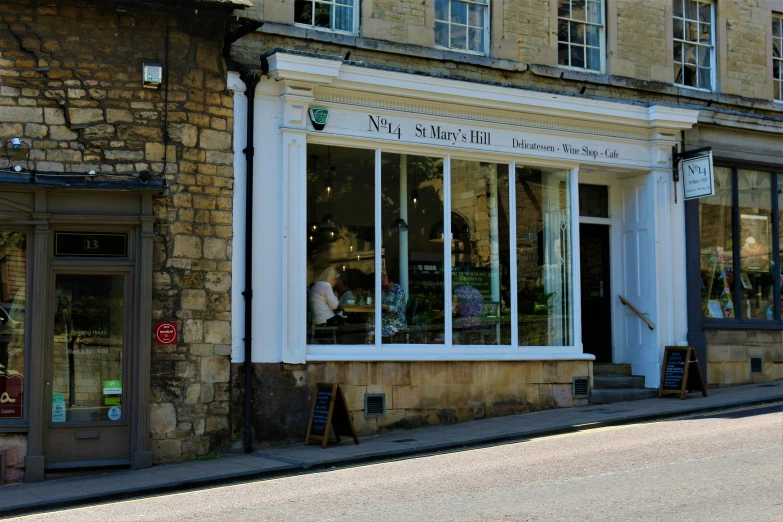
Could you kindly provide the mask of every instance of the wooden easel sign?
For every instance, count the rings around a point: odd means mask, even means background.
[[[312,406],[305,441],[308,445],[311,439],[322,442],[322,447],[327,448],[330,428],[339,443],[341,435],[352,436],[355,444],[359,444],[359,440],[352,422],[343,391],[339,384],[327,383],[318,383]]]
[[[703,396],[707,397],[707,391],[694,348],[689,346],[666,346],[664,355],[659,392],[658,396],[676,394],[680,395],[680,399],[684,399],[687,392],[701,390]]]

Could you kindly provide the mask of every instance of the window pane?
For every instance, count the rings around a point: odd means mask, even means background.
[[[484,30],[471,28],[469,31],[469,44],[468,49],[472,51],[479,52],[484,52]]]
[[[685,55],[684,58],[684,62],[690,64],[697,64],[696,54],[697,54],[696,50],[696,46],[684,44]]]
[[[467,49],[466,32],[466,26],[454,25],[450,25],[451,38],[451,42],[450,47],[458,49]]]
[[[674,19],[673,24],[673,35],[675,39],[683,39],[684,36],[683,31],[683,21],[680,19]]]
[[[331,5],[323,3],[315,2],[315,9],[314,26],[321,27],[330,28]]]
[[[569,18],[570,16],[570,0],[558,0],[558,17]]]
[[[719,318],[730,318],[735,317],[733,297],[734,293],[732,200],[732,182],[733,174],[729,168],[714,167],[715,179],[715,195],[699,199],[700,255],[702,310],[704,317]]]
[[[571,15],[572,19],[579,20],[585,20],[585,0],[572,0],[572,4]]]
[[[469,10],[469,24],[475,27],[484,28],[484,13],[486,8],[484,6],[476,5],[470,5]]]
[[[571,287],[570,271],[571,261],[571,241],[569,192],[568,188],[569,172],[564,170],[534,168],[517,166],[515,176],[516,208],[516,228],[519,346],[563,346],[572,344]]]
[[[333,27],[335,30],[351,32],[353,31],[353,9],[350,7],[345,7],[337,5],[334,8],[334,23]]]
[[[439,158],[382,153],[382,191],[383,269],[389,277],[383,279],[382,343],[443,343],[445,338],[444,299],[444,249],[443,160]],[[403,220],[408,229],[401,227],[399,220]]]
[[[308,301],[307,344],[364,344],[368,337],[368,324],[374,316],[375,229],[374,225],[375,177],[375,151],[308,144],[307,187],[308,242],[307,267]]]
[[[712,79],[711,70],[708,68],[699,68],[698,71],[699,76],[698,81],[698,87],[703,89],[707,89],[711,90],[712,86]]]
[[[778,317],[783,318],[783,236],[783,175],[779,172],[777,176],[778,190],[778,215],[779,247],[780,251],[778,257],[778,267],[777,272],[780,280],[781,300],[781,309]]]
[[[511,343],[510,331],[509,206],[508,166],[473,161],[451,160],[452,291],[451,302],[453,336],[455,344],[466,345],[494,345]]]
[[[682,62],[683,60],[683,44],[678,43],[674,43],[673,47],[674,53],[674,61],[677,62]]]
[[[705,3],[700,3],[699,8],[699,19],[701,22],[712,23],[712,18],[711,20],[712,15],[711,11],[712,5],[707,2],[703,2]]]
[[[124,277],[120,275],[80,275],[58,274],[55,281],[53,362],[52,373],[52,423],[103,421],[122,421],[123,359],[124,331]]]
[[[772,33],[773,37],[783,37],[783,34],[781,34],[781,26],[783,23],[783,18],[779,18],[773,17],[772,22]]]
[[[569,22],[565,21],[558,21],[558,40],[561,42],[569,42],[569,31],[568,33]]]
[[[448,21],[448,0],[436,0],[435,5],[435,19],[437,20]]]
[[[742,292],[742,307],[743,317],[749,319],[758,319],[773,318],[774,290],[772,247],[772,210],[771,175],[766,172],[740,170],[738,173],[739,179],[740,241],[740,261]]]
[[[569,47],[566,43],[558,42],[558,65],[570,65],[569,57],[570,53]]]
[[[600,49],[596,48],[586,48],[587,57],[587,61],[586,68],[592,70],[598,71],[601,67],[600,58]]]
[[[683,66],[679,63],[675,63],[674,65],[674,69],[675,83],[680,84],[684,83],[683,80]]]
[[[692,22],[688,21],[685,26],[686,31],[685,34],[685,40],[692,42],[698,42],[698,25],[696,22]]]
[[[774,84],[774,91],[776,94],[776,99],[781,100],[783,100],[783,81],[775,81]]]
[[[312,25],[313,21],[313,2],[310,0],[295,0],[295,15],[294,22]]]
[[[576,67],[585,67],[585,61],[584,56],[585,48],[581,46],[571,46],[571,66]]]
[[[26,248],[26,234],[22,232],[0,231],[0,396],[7,397],[0,406],[0,419],[18,419],[23,417],[23,382],[25,375],[25,360],[24,356],[25,342],[26,292],[27,253]]]
[[[689,65],[684,66],[684,79],[683,84],[687,86],[691,86],[696,87],[698,86],[697,81],[697,70],[695,66]]]
[[[783,40],[782,40],[777,39],[773,41],[773,56],[779,59],[782,55]]]
[[[584,44],[584,25],[582,24],[571,22],[570,25],[570,43]]]
[[[589,217],[609,218],[608,186],[602,185],[579,184],[579,208],[580,216]]]
[[[435,27],[435,41],[436,45],[447,47],[449,46],[449,28],[448,23],[436,22]]]
[[[603,24],[602,20],[601,3],[600,1],[588,1],[587,6],[587,14],[586,18],[588,22],[599,24]]]
[[[676,17],[682,17],[683,15],[683,1],[685,0],[673,0],[673,15]]]
[[[588,25],[586,27],[586,31],[587,45],[598,47],[600,46],[600,27],[596,26]]]
[[[711,65],[711,49],[702,47],[698,48],[698,64],[700,67],[709,68]]]
[[[685,15],[686,18],[692,20],[698,20],[698,3],[694,0],[685,0],[685,6],[686,10]]]
[[[699,27],[700,32],[699,39],[700,43],[707,44],[711,44],[711,24],[700,24]]]
[[[463,2],[456,0],[451,0],[450,4],[451,8],[451,23],[467,24],[467,4]]]

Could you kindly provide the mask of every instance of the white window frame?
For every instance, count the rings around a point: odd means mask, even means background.
[[[772,13],[772,19],[773,27],[776,23],[779,27],[779,37],[772,36],[772,45],[774,50],[775,41],[777,40],[781,53],[780,57],[771,56],[773,68],[772,70],[773,80],[773,91],[775,87],[775,79],[781,82],[777,92],[773,92],[773,100],[778,103],[783,103],[783,14],[776,13]],[[774,65],[777,61],[779,65],[780,78],[774,78]]]
[[[355,36],[359,34],[359,10],[360,0],[352,0],[353,4],[352,8],[353,12],[352,23],[353,28],[352,31],[347,31],[330,28],[315,26],[314,23],[308,24],[295,21],[294,26],[326,32],[340,34]],[[339,6],[346,7],[346,4],[340,4],[335,1],[337,0],[305,0],[314,5],[319,3],[334,6]],[[315,13],[315,9],[313,9],[313,17]]]
[[[557,32],[558,58],[558,67],[565,69],[594,74],[604,74],[606,69],[606,0],[601,0],[601,24],[597,24],[583,20],[578,20],[570,18],[564,18],[559,15],[559,4],[560,0],[557,0],[554,7],[557,15],[557,26],[554,30]],[[600,55],[600,66],[598,70],[568,65],[559,64],[559,45],[561,41],[559,38],[559,23],[561,20],[569,22],[569,42],[562,42],[570,46],[575,45],[587,48],[586,39],[584,44],[573,44],[570,41],[570,22],[586,25],[600,26],[600,47],[599,51]],[[568,0],[570,8],[572,0]]]
[[[510,180],[514,179],[517,164],[534,167],[558,168],[568,172],[569,182],[571,253],[570,266],[571,290],[569,310],[571,326],[569,346],[518,346],[519,336],[517,314],[517,299],[511,298],[511,345],[464,345],[394,344],[382,342],[380,321],[375,321],[374,344],[352,345],[306,344],[306,362],[326,361],[473,360],[561,360],[592,359],[592,355],[583,353],[581,341],[581,307],[579,281],[578,230],[579,222],[578,189],[578,166],[564,162],[518,161],[518,156],[470,151],[453,151],[446,153],[441,149],[430,146],[412,147],[386,143],[379,145],[364,140],[348,141],[328,136],[307,135],[307,145],[315,144],[375,150],[375,168],[374,177],[376,202],[381,199],[381,153],[415,154],[443,159],[444,201],[444,230],[451,230],[451,159],[476,160],[508,165]],[[510,280],[510,294],[515,297],[518,292],[516,234],[516,211],[509,214]],[[451,242],[444,240],[444,274],[451,274]],[[452,314],[446,313],[444,317],[445,339],[449,339],[452,333]],[[509,183],[509,208],[516,208],[516,183]],[[382,266],[382,253],[380,248],[375,248],[375,273],[380,275]],[[444,296],[452,295],[451,277],[444,277]],[[374,299],[375,316],[380,318],[382,299]],[[375,226],[375,245],[380,245],[382,241],[380,226]],[[381,223],[381,205],[375,205],[375,223]],[[375,278],[375,296],[382,293],[380,278]],[[306,215],[306,205],[299,211]],[[301,218],[305,223],[307,218],[304,214]],[[306,328],[303,322],[298,328]]]
[[[693,0],[698,3],[703,4],[709,4],[711,16],[710,27],[711,34],[710,35],[711,45],[705,45],[698,42],[693,42],[685,39],[687,31],[686,17],[684,0],[672,0],[675,2],[683,2],[683,38],[679,39],[674,36],[674,27],[675,21],[678,17],[674,16],[674,11],[672,11],[672,38],[673,46],[672,50],[673,66],[678,63],[682,64],[682,70],[685,71],[685,62],[679,62],[674,61],[674,46],[678,44],[685,45],[693,45],[697,47],[708,48],[711,50],[710,63],[710,89],[692,86],[677,82],[677,77],[674,78],[674,84],[679,87],[696,90],[704,92],[715,92],[717,80],[716,71],[717,62],[716,57],[717,50],[715,25],[716,23],[716,14],[715,3],[711,0]],[[685,53],[684,46],[682,56],[684,61]],[[697,65],[697,77],[698,75],[698,63]]]
[[[434,48],[482,56],[489,56],[490,35],[491,13],[491,0],[484,3],[472,0],[453,0],[463,3],[468,4],[468,23],[465,24],[466,30],[473,26],[469,26],[469,5],[480,5],[485,8],[484,27],[483,31],[484,37],[484,52],[473,51],[466,48],[461,48],[439,45],[435,42]],[[451,43],[450,29],[452,25],[464,25],[450,22],[451,14],[451,0],[435,0],[435,2],[443,1],[447,3],[448,20],[439,20],[434,17],[434,24],[441,23],[445,23],[449,28],[449,43]],[[469,30],[466,34],[466,47],[469,40]]]

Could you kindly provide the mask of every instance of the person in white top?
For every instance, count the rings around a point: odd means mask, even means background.
[[[333,267],[329,267],[322,272],[317,281],[311,288],[308,293],[308,297],[312,316],[312,325],[319,325],[336,326],[344,323],[345,319],[341,316],[334,313],[339,305],[339,301],[333,289],[341,274]]]

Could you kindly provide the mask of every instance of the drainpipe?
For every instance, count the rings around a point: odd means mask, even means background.
[[[252,253],[253,231],[253,174],[254,152],[254,111],[255,89],[260,79],[251,72],[244,72],[241,77],[247,87],[245,94],[248,98],[247,109],[247,134],[246,147],[243,151],[246,157],[246,196],[245,217],[246,223],[245,246],[245,289],[242,293],[244,300],[245,329],[244,336],[244,449],[246,453],[252,452],[252,428],[251,424],[252,412],[252,341]]]

